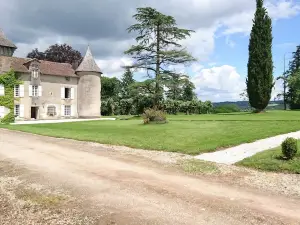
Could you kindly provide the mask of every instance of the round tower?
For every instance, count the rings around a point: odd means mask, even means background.
[[[81,118],[92,118],[99,117],[101,113],[101,76],[102,72],[96,63],[89,47],[88,48],[86,54],[78,68],[76,69],[76,73],[79,77],[78,85],[77,90],[77,96],[78,116]]]

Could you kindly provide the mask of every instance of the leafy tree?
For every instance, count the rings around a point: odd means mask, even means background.
[[[121,82],[115,77],[111,78],[102,76],[101,79],[101,99],[106,99],[111,98],[115,101],[116,101],[120,98],[119,97],[121,86]]]
[[[165,84],[168,89],[166,92],[167,99],[168,98],[174,100],[178,100],[182,99],[183,90],[183,86],[186,82],[186,79],[188,79],[188,76],[174,73],[175,74],[170,74],[170,76],[165,80]]]
[[[183,101],[192,101],[196,96],[195,92],[194,91],[195,87],[194,85],[191,81],[187,80],[186,79],[183,87],[183,92],[182,97]]]
[[[297,48],[295,52],[293,52],[293,58],[289,64],[289,68],[287,72],[287,76],[286,77],[289,91],[288,89],[288,91],[287,98],[291,109],[300,109],[300,99],[296,98],[295,97],[299,91],[300,90],[300,86],[297,85],[297,82],[294,81],[297,80],[298,72],[300,68],[300,46],[297,46]]]
[[[135,83],[135,81],[133,77],[133,75],[130,69],[128,68],[126,68],[126,70],[121,79],[122,93],[122,98],[128,98],[132,97],[131,94],[131,85]]]
[[[45,60],[45,53],[43,52],[41,52],[36,48],[34,49],[29,53],[27,54],[27,58],[35,58],[39,60]]]
[[[137,13],[133,16],[137,21],[138,23],[133,25],[128,28],[128,32],[136,32],[139,34],[136,38],[137,45],[134,45],[124,53],[133,57],[135,61],[133,65],[128,68],[132,68],[145,70],[150,78],[154,79],[155,88],[154,93],[154,106],[158,107],[163,97],[163,82],[164,78],[172,74],[176,74],[177,73],[168,69],[170,65],[185,64],[196,60],[178,43],[178,42],[188,37],[194,31],[185,29],[178,28],[175,19],[171,16],[165,15],[150,7],[144,8],[137,8]]]
[[[300,68],[294,72],[291,76],[288,77],[288,82],[290,89],[292,89],[293,90],[289,92],[290,105],[291,109],[297,109],[300,103]]]
[[[55,44],[50,46],[49,46],[47,50],[44,52],[39,52],[37,48],[28,53],[27,57],[30,58],[36,58],[40,60],[45,60],[54,62],[65,63],[69,63],[73,65],[79,65],[82,59],[82,54],[78,51],[73,49],[70,45],[64,44],[58,45],[60,44]]]
[[[250,105],[254,108],[259,112],[263,111],[267,106],[271,98],[272,89],[274,85],[273,80],[273,71],[272,48],[272,20],[268,15],[265,7],[263,7],[263,0],[256,0],[257,5],[251,33],[250,37],[249,50],[248,72],[248,76],[246,81],[247,87],[247,91]]]

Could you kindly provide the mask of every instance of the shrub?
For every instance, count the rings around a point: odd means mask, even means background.
[[[240,108],[235,104],[223,104],[225,105],[216,106],[213,111],[218,114],[219,113],[225,113],[240,112]]]
[[[160,110],[150,109],[146,109],[143,115],[144,124],[155,123],[165,123],[167,122],[166,118],[166,114],[162,111]]]
[[[298,148],[297,144],[297,140],[293,138],[288,138],[282,143],[281,148],[282,146],[282,152],[285,157],[285,158],[289,160],[294,158],[297,152]]]

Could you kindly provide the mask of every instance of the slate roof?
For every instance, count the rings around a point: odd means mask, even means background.
[[[78,68],[77,67],[76,72],[97,72],[102,73],[100,69],[96,63],[92,54],[89,45],[86,54]]]
[[[41,60],[39,60],[40,64],[40,70],[42,74],[48,75],[65,76],[69,76],[78,77],[75,73],[74,69],[73,69],[71,64],[65,63],[59,63]],[[32,60],[33,59],[27,58],[10,57],[4,56],[0,56],[0,74],[2,70],[2,72],[6,72],[12,69],[17,72],[19,72],[28,73],[29,71],[27,67],[24,64]]]
[[[18,48],[12,43],[14,42],[12,42],[6,37],[4,33],[1,29],[0,27],[0,46],[4,46],[12,48],[16,48],[14,49]]]

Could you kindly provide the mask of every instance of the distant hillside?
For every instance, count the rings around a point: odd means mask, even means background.
[[[228,101],[224,102],[217,102],[213,103],[214,107],[219,106],[230,104],[234,104],[238,106],[241,110],[249,109],[250,108],[249,105],[248,101],[239,101],[233,102]],[[283,101],[270,101],[269,105],[268,105],[267,109],[282,109],[284,108],[283,103]]]

